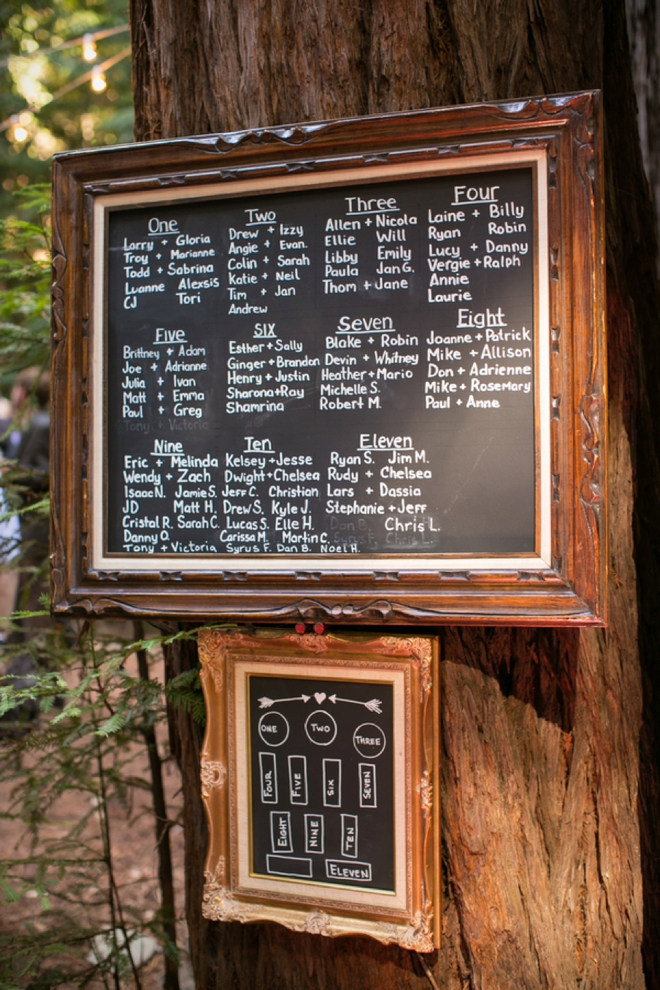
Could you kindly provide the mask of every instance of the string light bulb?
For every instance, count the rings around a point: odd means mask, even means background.
[[[97,54],[96,44],[94,43],[94,34],[85,34],[82,39],[83,59],[88,62],[92,62],[96,60]]]
[[[28,137],[28,132],[26,128],[18,115],[13,115],[11,119],[12,127],[12,135],[14,140],[19,143],[23,143]]]
[[[91,87],[94,92],[101,93],[107,88],[107,83],[104,72],[102,70],[101,66],[95,66],[92,70]]]

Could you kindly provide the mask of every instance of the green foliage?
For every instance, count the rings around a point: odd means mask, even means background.
[[[198,665],[195,669],[185,672],[170,680],[165,687],[165,692],[168,703],[172,706],[181,708],[188,713],[197,724],[205,727],[206,721],[206,711],[199,674],[200,666]]]
[[[4,839],[0,855],[0,904],[6,905],[0,939],[0,990],[51,990],[57,986],[140,987],[140,978],[120,944],[129,935],[149,932],[160,941],[167,959],[177,960],[172,904],[162,906],[153,918],[146,917],[143,905],[119,879],[109,809],[121,807],[132,825],[142,813],[136,794],[156,795],[152,777],[136,769],[136,753],[162,749],[166,704],[180,707],[201,725],[206,720],[198,670],[186,672],[165,685],[154,675],[165,647],[197,633],[189,630],[165,637],[120,622],[48,622],[48,557],[30,544],[24,533],[49,516],[48,479],[6,460],[0,467],[0,517],[19,516],[24,523],[20,554],[10,565],[21,572],[23,595],[8,631],[15,642],[0,648],[0,826]],[[47,7],[17,0],[0,0],[0,20],[6,28],[0,39],[0,121],[35,101],[41,108],[18,120],[28,135],[19,141],[13,126],[0,135],[0,355],[0,395],[8,396],[16,376],[27,368],[49,367],[50,215],[49,161],[52,151],[132,140],[130,59],[121,60],[107,73],[108,91],[93,95],[87,82],[54,100],[48,98],[90,69],[77,46],[50,53],[41,51],[88,33],[127,23],[127,0],[50,0]],[[129,43],[128,31],[98,42],[99,62],[109,58]],[[89,961],[90,948],[98,935],[108,936],[109,955]],[[37,405],[29,400],[9,430],[24,427]],[[63,820],[60,809],[73,803],[77,812]],[[173,824],[171,811],[157,814]],[[13,673],[2,673],[14,662]]]
[[[152,780],[135,774],[136,746],[143,745],[145,732],[164,720],[164,687],[153,675],[146,679],[135,670],[134,654],[148,645],[151,668],[160,658],[161,637],[131,642],[118,636],[114,623],[72,623],[64,630],[50,630],[5,651],[8,658],[30,652],[33,663],[31,675],[5,676],[0,680],[0,739],[1,743],[0,784],[11,797],[0,819],[20,826],[27,840],[18,859],[5,844],[0,861],[0,897],[7,906],[29,896],[39,903],[39,926],[26,933],[24,924],[0,933],[0,988],[53,987],[62,984],[83,986],[91,978],[110,973],[112,959],[91,963],[87,960],[91,936],[119,928],[152,932],[167,942],[157,918],[146,922],[141,905],[130,902],[117,880],[108,814],[109,805],[119,803],[132,821],[135,787],[151,792]],[[58,809],[63,797],[70,803],[75,794],[78,814],[63,825]],[[21,718],[26,705],[32,706],[29,722]],[[128,970],[123,981],[132,979]]]
[[[91,64],[83,60],[81,45],[66,47],[58,51],[49,50],[84,35],[128,24],[128,5],[126,0],[50,0],[46,5],[20,0],[0,0],[0,21],[5,29],[0,38],[0,121],[17,115],[27,137],[17,141],[13,126],[0,135],[0,170],[4,178],[0,194],[0,216],[12,209],[8,193],[22,185],[48,181],[50,158],[54,152],[72,148],[119,143],[132,140],[133,116],[130,83],[130,58],[125,58],[106,72],[107,88],[103,93],[93,93],[88,80],[56,99],[50,99],[54,94],[73,83],[90,70]],[[97,41],[98,64],[123,51],[131,43],[127,30]],[[33,102],[39,106],[34,112],[26,109]]]
[[[47,368],[49,359],[50,282],[50,187],[44,184],[29,187],[14,194],[14,215],[0,221],[0,344],[2,359],[0,370],[0,391],[7,393],[18,372],[31,367]]]
[[[110,934],[115,931],[153,934],[173,959],[177,950],[165,924],[172,906],[147,919],[144,906],[119,882],[108,809],[119,806],[132,824],[138,814],[135,794],[154,791],[152,777],[136,771],[136,753],[154,745],[154,734],[165,717],[165,689],[153,672],[161,657],[162,637],[126,635],[126,623],[49,623],[46,590],[48,561],[24,535],[50,512],[46,478],[6,460],[0,468],[3,519],[16,514],[25,522],[21,553],[12,563],[22,574],[23,600],[8,631],[15,642],[0,649],[0,784],[5,801],[0,811],[3,845],[0,854],[0,903],[4,904],[0,945],[0,990],[81,986],[139,985],[139,975]],[[0,393],[8,395],[17,374],[30,367],[49,367],[50,197],[47,183],[35,183],[13,192],[7,215],[0,224]],[[0,46],[24,48],[26,42],[54,43],[53,32],[67,37],[126,16],[125,5],[61,1],[41,10],[0,0],[0,15],[10,28]],[[71,112],[52,104],[38,119],[77,144],[81,135],[55,112]],[[21,150],[13,162],[32,178],[47,177],[47,164]],[[109,957],[89,962],[91,938],[105,933],[110,939]],[[10,429],[24,427],[37,403],[28,401]],[[0,105],[16,100],[16,92],[0,83]],[[63,61],[55,67],[63,75],[49,84],[56,85],[81,66],[66,68]],[[141,651],[151,674],[136,668],[135,651]],[[11,154],[10,142],[0,135],[0,159]],[[109,127],[114,111],[110,106],[98,117]],[[128,85],[113,106],[127,106]],[[0,81],[7,83],[9,69],[2,66],[0,49]],[[62,822],[62,804],[77,811]],[[194,686],[186,685],[185,704],[195,695]],[[122,137],[130,137],[130,121],[124,119]],[[7,839],[8,830],[20,844],[17,851]],[[87,104],[90,95],[80,92],[75,98]],[[168,693],[175,702],[177,690]]]

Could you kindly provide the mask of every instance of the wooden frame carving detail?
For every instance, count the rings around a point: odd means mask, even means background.
[[[203,629],[199,635],[201,678],[207,706],[208,720],[201,760],[201,785],[210,834],[203,900],[203,916],[216,921],[276,921],[293,930],[329,936],[363,934],[425,953],[440,946],[439,684],[437,640],[426,637],[337,638],[333,636],[275,635],[272,631],[259,637]],[[251,829],[249,805],[241,795],[249,790],[249,761],[241,760],[239,738],[249,717],[238,685],[247,672],[258,673],[262,670],[282,672],[282,676],[340,677],[347,681],[366,676],[403,683],[401,721],[391,745],[402,748],[395,772],[396,802],[406,806],[397,817],[395,847],[401,861],[393,894],[313,882],[285,881],[258,876],[241,864],[241,836]],[[225,688],[219,691],[216,672],[220,670]]]
[[[435,625],[443,623],[529,625],[604,625],[606,618],[607,535],[606,514],[606,379],[604,313],[604,235],[599,93],[588,92],[495,104],[483,104],[256,130],[62,154],[54,160],[52,519],[52,605],[54,612],[84,615],[134,615],[283,623],[322,621],[329,625]],[[280,570],[240,569],[210,561],[208,569],[187,569],[177,560],[175,569],[100,569],[92,563],[91,403],[92,251],[95,204],[114,194],[193,187],[203,195],[204,186],[299,173],[327,176],[401,164],[413,167],[446,160],[459,169],[482,156],[504,156],[522,151],[542,153],[547,173],[549,283],[549,448],[551,452],[549,566],[469,569],[391,567],[348,571],[323,569],[315,560],[304,571],[283,559]]]

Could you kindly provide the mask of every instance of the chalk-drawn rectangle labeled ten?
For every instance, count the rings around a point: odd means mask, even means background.
[[[266,858],[267,862],[267,873],[274,874],[283,876],[303,878],[307,879],[312,877],[312,860],[300,857],[291,857],[268,854]]]
[[[260,752],[259,755],[260,775],[261,791],[261,801],[265,804],[278,804],[277,773],[276,754]]]
[[[348,857],[357,858],[358,852],[358,819],[357,815],[341,814],[341,847],[342,855]]]
[[[307,780],[307,758],[303,755],[290,755],[288,758],[289,770],[290,800],[292,804],[307,805],[308,801]]]
[[[315,814],[305,814],[305,853],[324,853],[324,819],[323,815]]]
[[[323,804],[327,807],[341,807],[341,760],[324,758],[323,761]]]
[[[377,808],[376,780],[376,768],[375,764],[365,763],[359,763],[359,793],[360,807],[365,808]]]
[[[272,848],[274,852],[283,852],[288,853],[293,852],[293,844],[291,824],[291,813],[288,811],[271,811],[270,815],[271,821],[271,838]]]

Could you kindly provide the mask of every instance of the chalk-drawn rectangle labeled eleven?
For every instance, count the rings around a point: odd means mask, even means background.
[[[371,882],[372,876],[372,869],[370,863],[355,861],[345,861],[328,859],[326,862],[326,876],[331,879],[338,880],[344,880],[348,882]]]

